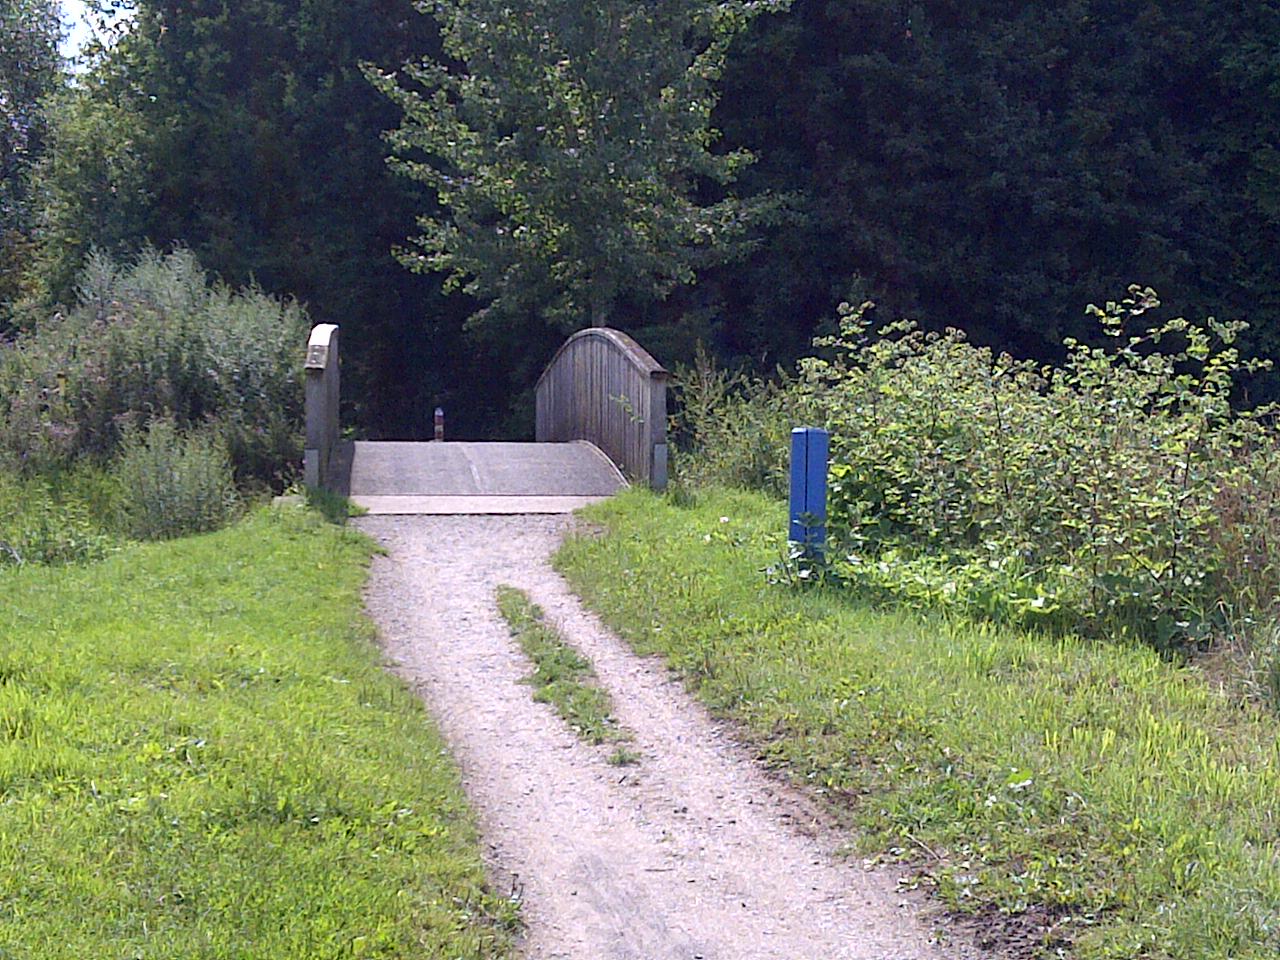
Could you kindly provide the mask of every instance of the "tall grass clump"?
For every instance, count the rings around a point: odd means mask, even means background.
[[[788,464],[780,452],[789,449],[790,428],[818,415],[810,391],[801,391],[793,375],[780,368],[773,379],[718,368],[699,345],[694,366],[677,369],[673,383],[677,413],[673,419],[672,486],[675,496],[683,496],[709,484],[765,491],[781,497],[787,494]]]
[[[120,502],[121,524],[126,535],[139,540],[168,539],[218,529],[231,518],[237,503],[236,490],[224,440],[216,423],[181,434],[169,420],[156,420],[144,431],[134,430],[126,434],[114,469],[121,489],[129,492]]]
[[[101,471],[83,469],[53,477],[24,478],[0,472],[0,566],[59,565],[100,560],[112,551],[117,541],[112,521],[115,499],[113,478]]]
[[[172,420],[180,432],[216,420],[240,482],[279,484],[300,456],[302,415],[301,349],[308,321],[300,307],[251,288],[236,291],[209,280],[191,252],[181,249],[165,254],[147,249],[130,263],[118,263],[103,254],[92,256],[81,277],[76,305],[37,324],[35,329],[0,347],[0,466],[30,475],[58,470],[86,456],[104,464],[115,455],[128,431],[159,419]]]
[[[775,415],[786,420],[758,428],[771,439],[770,459],[754,473],[781,478],[787,455],[784,430],[808,420],[832,430],[829,511],[837,548],[834,572],[848,582],[873,593],[998,621],[1092,634],[1131,636],[1168,650],[1240,628],[1247,631],[1275,616],[1277,602],[1280,455],[1270,409],[1236,410],[1231,401],[1237,375],[1266,365],[1241,356],[1234,342],[1244,324],[1176,319],[1146,325],[1143,317],[1159,306],[1154,291],[1133,287],[1126,299],[1089,309],[1099,323],[1101,346],[1067,339],[1064,363],[1044,366],[973,345],[959,331],[925,332],[905,321],[873,333],[861,309],[842,307],[838,334],[815,342],[821,355],[802,361],[797,374],[782,385],[726,389],[707,372],[692,380],[695,395],[715,401],[689,414],[696,436],[717,438],[711,454],[695,447],[691,455],[704,476],[741,485],[744,474],[723,468],[740,422]]]

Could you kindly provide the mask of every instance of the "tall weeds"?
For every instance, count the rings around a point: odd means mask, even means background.
[[[104,463],[116,453],[126,432],[157,419],[170,418],[182,431],[216,419],[240,481],[278,482],[300,455],[302,410],[301,352],[307,321],[301,308],[252,289],[236,291],[209,281],[192,253],[182,249],[166,255],[149,249],[129,264],[119,264],[102,255],[92,257],[80,280],[77,305],[42,321],[35,330],[0,348],[0,466],[30,474],[60,469],[85,456]]]
[[[121,489],[129,492],[120,505],[122,528],[128,536],[142,540],[168,539],[218,529],[231,518],[237,502],[230,462],[216,423],[183,435],[168,420],[157,420],[145,431],[132,431],[125,436],[115,470]]]
[[[674,419],[673,481],[677,490],[690,491],[706,484],[763,490],[783,497],[786,493],[788,467],[783,453],[788,449],[790,429],[821,413],[808,391],[800,390],[793,376],[780,369],[772,380],[718,368],[700,346],[693,367],[677,369],[674,385],[677,414]]]
[[[796,374],[771,383],[731,377],[704,364],[682,377],[684,454],[676,463],[690,479],[777,490],[785,476],[788,429],[807,420],[832,430],[829,513],[836,573],[866,590],[988,618],[1099,635],[1127,635],[1171,650],[1274,617],[1280,542],[1280,447],[1269,409],[1240,411],[1231,402],[1235,377],[1265,364],[1241,357],[1234,343],[1242,324],[1178,319],[1143,325],[1158,304],[1154,292],[1133,287],[1126,299],[1091,309],[1103,334],[1101,346],[1067,340],[1064,363],[1046,367],[974,346],[959,330],[927,334],[906,321],[873,333],[859,308],[842,307],[839,334],[816,341],[819,355],[801,362]]]
[[[0,567],[74,563],[96,561],[108,555],[116,544],[113,528],[113,514],[116,497],[111,478],[98,471],[82,470],[52,478],[20,478],[0,472]]]

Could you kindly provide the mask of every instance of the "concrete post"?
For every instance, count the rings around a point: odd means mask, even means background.
[[[308,342],[304,373],[306,437],[304,459],[304,484],[314,487],[330,487],[330,458],[339,436],[339,412],[340,391],[338,326],[333,324],[319,324],[313,328]]]

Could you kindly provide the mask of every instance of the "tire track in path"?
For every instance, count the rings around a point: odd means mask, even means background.
[[[452,748],[480,822],[495,888],[519,891],[526,928],[522,954],[529,960],[957,960],[973,954],[937,945],[916,901],[904,899],[891,875],[831,856],[832,837],[812,824],[802,801],[769,777],[654,659],[641,659],[584,610],[548,561],[573,519],[553,516],[368,516],[355,523],[386,546],[389,555],[375,559],[366,600],[391,660],[422,696]],[[643,758],[638,766],[618,768],[604,762],[611,748],[582,744],[546,704],[535,703],[522,679],[530,668],[495,607],[494,590],[504,582],[527,591],[557,629],[590,660]]]

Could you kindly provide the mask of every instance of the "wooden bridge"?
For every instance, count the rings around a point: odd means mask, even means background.
[[[590,328],[574,334],[560,348],[542,373],[536,388],[536,441],[532,443],[480,442],[345,441],[341,439],[339,328],[323,323],[311,331],[305,362],[306,420],[305,483],[345,495],[374,514],[565,513],[613,494],[629,482],[642,482],[658,490],[665,488],[667,475],[666,421],[668,372],[628,335],[609,328]]]

